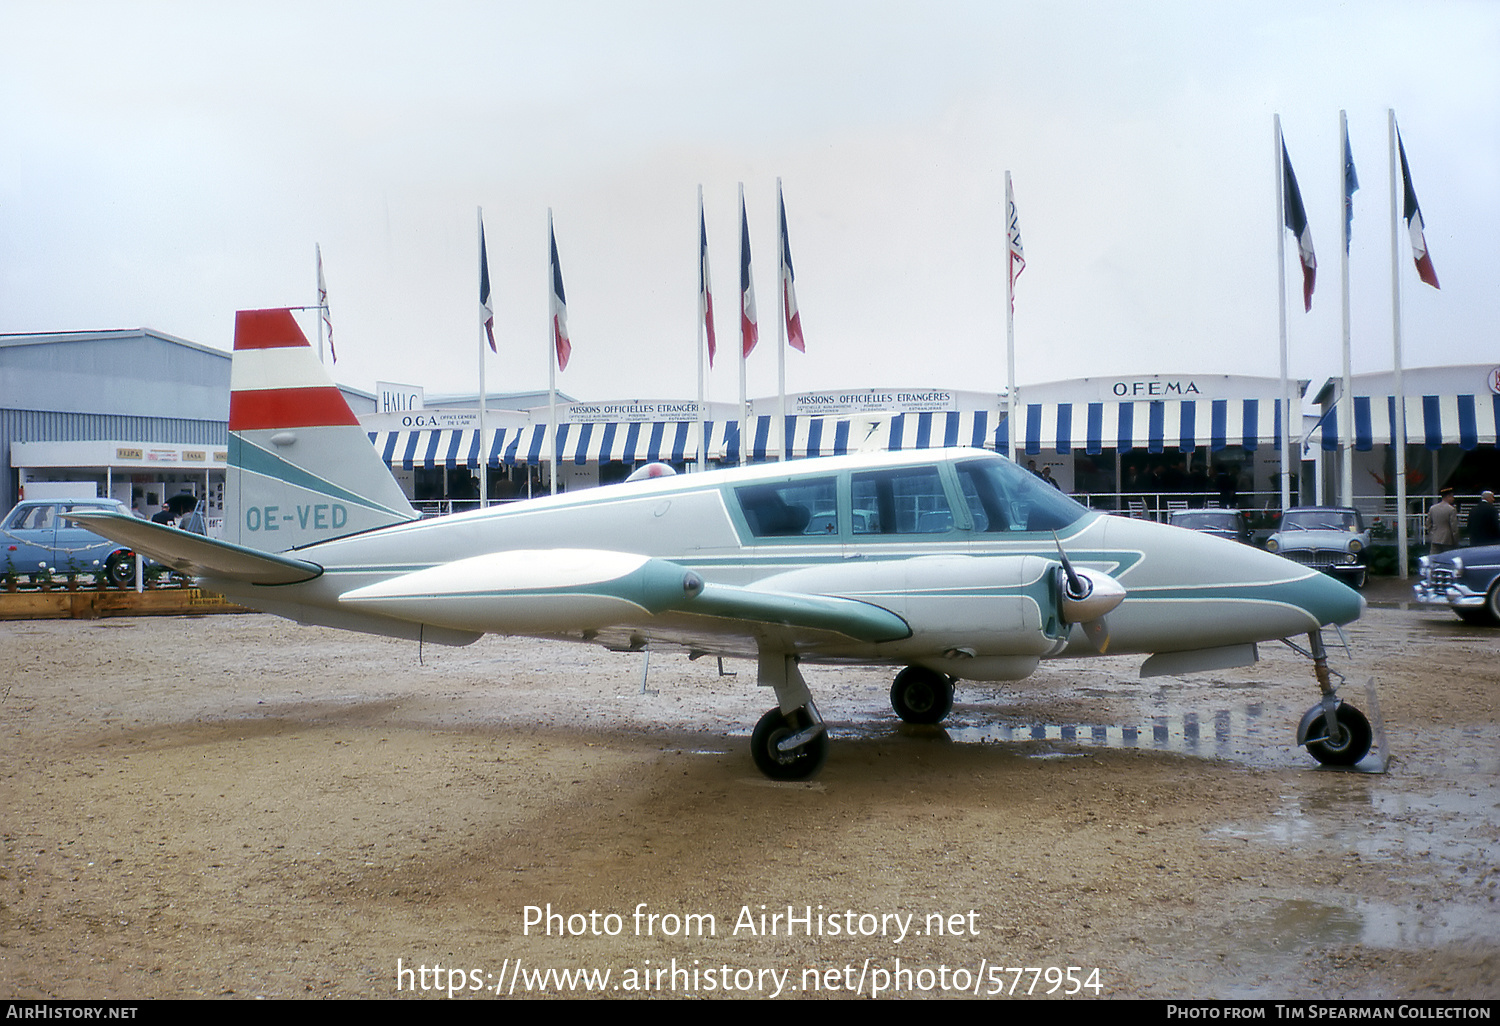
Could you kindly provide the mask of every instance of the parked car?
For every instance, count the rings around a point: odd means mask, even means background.
[[[1247,544],[1251,543],[1251,533],[1247,516],[1238,509],[1190,509],[1172,512],[1169,521],[1172,525],[1217,536]]]
[[[70,500],[44,499],[20,501],[0,522],[0,572],[13,572],[35,577],[43,574],[76,572],[93,573],[103,572],[113,584],[125,585],[135,577],[134,552],[88,531],[68,520],[66,515],[70,510],[83,509],[129,513],[123,504],[113,499],[82,499]]]
[[[1343,507],[1296,507],[1285,511],[1276,532],[1266,541],[1266,549],[1284,557],[1338,577],[1356,589],[1364,588],[1367,577],[1366,554],[1370,545],[1370,533],[1357,509]]]
[[[1500,626],[1500,544],[1449,550],[1439,554],[1424,556],[1419,560],[1419,582],[1413,587],[1417,601],[1424,604],[1449,606],[1465,623]]]

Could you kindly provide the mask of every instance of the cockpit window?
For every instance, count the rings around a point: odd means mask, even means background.
[[[854,474],[852,481],[852,495],[855,514],[852,520],[853,534],[937,534],[953,530],[954,522],[938,469],[934,466],[921,466]]]
[[[836,507],[835,477],[825,477],[787,482],[747,485],[734,490],[750,532],[757,538],[798,536],[834,533],[837,528],[836,518],[832,512]]]
[[[966,503],[973,517],[975,531],[987,533],[1061,530],[1078,520],[1087,510],[1046,481],[1001,458],[972,460],[958,464],[957,472]]]

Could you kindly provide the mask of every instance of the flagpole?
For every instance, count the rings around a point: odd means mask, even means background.
[[[478,347],[479,410],[479,437],[480,445],[479,460],[480,493],[479,500],[481,509],[486,508],[488,504],[487,476],[488,442],[486,428],[486,411],[487,401],[485,368],[485,350],[487,343],[487,333],[483,322],[484,312],[481,307],[480,316]],[[482,206],[477,208],[477,226],[480,267],[484,269],[487,263],[482,216]]]
[[[741,466],[749,463],[748,446],[748,414],[744,320],[745,283],[742,279],[740,288],[741,326],[741,335],[739,349],[739,417],[740,421],[739,442],[739,460]],[[740,244],[741,261],[744,265],[744,255],[748,246],[743,183],[739,182],[738,187],[739,204],[741,209]],[[749,268],[744,268],[742,274]]]
[[[1279,334],[1279,382],[1281,402],[1280,449],[1280,506],[1283,513],[1290,505],[1290,474],[1289,461],[1291,405],[1289,401],[1287,316],[1285,286],[1285,197],[1286,189],[1284,143],[1282,136],[1279,114],[1273,114],[1276,176],[1277,239]]]
[[[1397,130],[1394,109],[1390,107],[1388,114],[1390,201],[1391,282],[1395,422],[1393,426],[1396,452],[1395,469],[1397,492],[1398,577],[1404,581],[1408,576],[1407,568],[1409,547],[1407,516],[1406,449],[1407,440],[1402,349],[1400,299],[1399,250],[1397,227],[1398,205]]]
[[[318,276],[318,293],[317,297],[318,319],[318,357],[320,364],[324,362],[323,349],[323,319],[326,313],[326,294],[323,290],[323,280],[320,244],[315,243],[315,253]]]
[[[1007,349],[1007,372],[1006,417],[1009,456],[1013,461],[1017,460],[1017,436],[1015,416],[1016,381],[1014,334],[1014,293],[1015,273],[1014,266],[1015,256],[1012,250],[1011,239],[1012,226],[1011,222],[1014,206],[1010,170],[1005,170],[1005,178],[1007,249],[1007,300],[1006,309]]]
[[[699,439],[698,468],[700,473],[706,470],[707,439],[706,434],[706,382],[705,363],[706,339],[705,330],[707,281],[705,274],[706,253],[705,249],[706,233],[702,185],[698,185],[698,203],[700,218],[700,236],[698,250],[698,258],[700,275],[697,324],[697,367]]]
[[[549,269],[548,329],[549,422],[548,428],[551,451],[550,495],[557,494],[559,453],[557,439],[557,415],[556,384],[557,358],[552,295],[555,288],[553,281],[552,245],[554,238],[552,209],[548,207],[548,265]]]
[[[1341,146],[1339,158],[1343,171],[1341,175],[1341,189],[1344,211],[1341,266],[1342,362],[1343,379],[1339,405],[1340,434],[1342,453],[1340,485],[1340,506],[1353,507],[1353,437],[1350,286],[1349,265],[1352,207],[1352,193],[1357,184],[1351,188],[1351,180],[1354,176],[1351,151],[1348,139],[1346,111],[1341,110],[1339,115]]]
[[[787,306],[785,252],[787,241],[781,220],[784,210],[782,199],[781,178],[777,176],[778,220],[778,284],[780,313],[777,318],[778,330],[778,391],[779,401],[778,432],[780,439],[780,460],[785,463],[789,457],[786,429],[786,396],[785,373],[787,340],[786,333]]]

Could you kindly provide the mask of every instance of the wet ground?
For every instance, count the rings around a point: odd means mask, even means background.
[[[495,638],[455,651],[307,628],[262,616],[0,624],[10,678],[0,690],[0,993],[19,997],[344,996],[531,994],[818,996],[1022,992],[1134,997],[1472,997],[1500,996],[1500,734],[1495,707],[1500,631],[1466,626],[1445,612],[1402,608],[1403,590],[1376,585],[1373,608],[1332,656],[1347,698],[1384,726],[1375,752],[1351,772],[1320,768],[1291,741],[1296,721],[1317,696],[1305,658],[1274,644],[1256,666],[1195,677],[1137,679],[1138,658],[1052,663],[1023,686],[963,686],[945,728],[904,727],[889,714],[887,673],[811,667],[806,675],[834,734],[827,767],[811,784],[770,784],[753,772],[746,748],[749,728],[770,703],[748,665],[655,654],[642,694],[642,656]],[[530,975],[548,969],[612,974],[587,981]]]

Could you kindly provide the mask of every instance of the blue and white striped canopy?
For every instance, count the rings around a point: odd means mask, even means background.
[[[1215,452],[1234,445],[1255,452],[1263,442],[1271,449],[1279,448],[1281,404],[1278,400],[1240,399],[1158,400],[1028,404],[1018,414],[1022,427],[1021,446],[1028,455],[1051,453],[1067,454],[1077,450],[1094,456],[1109,448],[1125,452],[1136,450],[1158,453],[1172,450],[1186,452],[1205,447]]]
[[[478,467],[482,461],[490,466],[534,465],[549,461],[552,454],[547,443],[548,425],[488,429],[483,440],[478,429],[406,430],[369,433],[371,440],[387,464],[395,468]],[[629,463],[645,461],[681,462],[697,458],[698,428],[697,422],[657,422],[653,423],[596,423],[559,425],[558,436],[562,458],[580,464],[619,461]],[[707,423],[710,456],[725,444],[725,424]]]
[[[1467,451],[1482,445],[1495,446],[1500,432],[1500,395],[1482,394],[1478,395],[1444,395],[1406,396],[1404,404],[1407,438],[1413,444],[1421,444],[1434,451],[1445,445],[1456,445]],[[1395,396],[1353,396],[1353,440],[1355,450],[1369,451],[1376,445],[1395,444],[1398,435]],[[1321,446],[1326,451],[1337,451],[1340,446],[1337,409],[1332,407],[1321,419],[1316,430],[1321,436]]]

